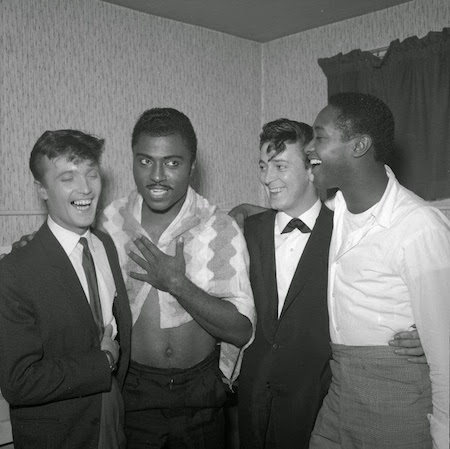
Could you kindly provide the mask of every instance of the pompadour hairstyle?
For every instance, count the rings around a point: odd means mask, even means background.
[[[62,156],[66,157],[70,161],[78,162],[87,160],[99,165],[104,147],[104,140],[77,130],[68,129],[64,130],[46,131],[39,137],[32,150],[29,161],[29,166],[34,178],[38,181],[42,182],[43,177],[42,166],[41,162],[44,157],[51,159],[55,159]]]

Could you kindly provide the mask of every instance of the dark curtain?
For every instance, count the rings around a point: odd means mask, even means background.
[[[318,61],[328,80],[328,95],[341,92],[354,91],[373,94],[383,100],[391,109],[394,115],[396,127],[396,156],[389,164],[402,184],[427,200],[450,198],[450,28],[444,28],[442,32],[430,32],[423,40],[413,36],[401,42],[393,40],[382,60],[369,52],[355,50],[345,55],[341,54]]]

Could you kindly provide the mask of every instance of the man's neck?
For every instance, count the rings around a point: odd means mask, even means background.
[[[388,182],[388,178],[384,166],[380,164],[369,171],[361,172],[357,176],[353,177],[352,182],[341,188],[342,193],[346,202],[347,208],[352,214],[358,214],[367,210],[380,201],[386,189]]]
[[[294,218],[299,217],[313,207],[318,200],[319,198],[316,190],[313,191],[315,192],[310,192],[309,194],[304,196],[301,200],[298,205],[295,209],[288,212],[286,211],[287,214]]]
[[[184,200],[179,207],[173,208],[166,211],[155,211],[151,209],[143,202],[142,209],[141,219],[141,223],[142,227],[146,230],[149,235],[154,243],[158,242],[160,237],[175,219],[178,215],[184,203]]]

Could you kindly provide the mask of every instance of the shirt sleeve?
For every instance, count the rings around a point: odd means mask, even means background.
[[[433,413],[429,415],[430,426],[434,449],[448,449],[449,445],[449,332],[450,310],[449,304],[450,292],[450,231],[446,229],[431,229],[425,226],[423,230],[417,232],[403,247],[403,274],[410,293],[413,314],[430,369],[430,375],[432,387],[432,393]]]
[[[244,237],[236,222],[227,216],[216,216],[213,225],[217,235],[210,243],[209,248],[215,253],[213,259],[208,263],[208,267],[214,274],[214,279],[209,281],[205,290],[210,294],[232,303],[240,314],[248,318],[252,326],[252,335],[248,343],[243,348],[238,348],[230,343],[221,342],[220,369],[230,384],[238,377],[244,351],[253,341],[255,333],[256,319],[256,314],[254,302],[249,276],[249,255]]]

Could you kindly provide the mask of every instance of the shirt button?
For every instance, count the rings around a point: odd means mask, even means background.
[[[290,248],[290,252],[293,252],[295,250],[292,248]]]
[[[266,388],[270,389],[270,382],[266,382]]]
[[[276,343],[274,343],[272,347],[274,348],[272,349],[276,349],[275,350],[279,348],[279,345]]]

